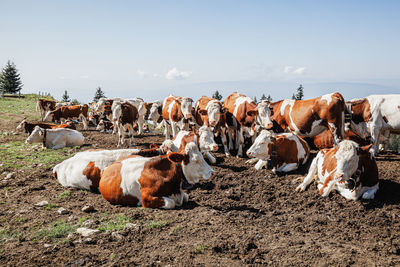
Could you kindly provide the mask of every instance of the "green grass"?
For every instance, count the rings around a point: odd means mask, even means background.
[[[114,217],[115,218],[107,219],[104,221],[102,223],[97,229],[103,232],[107,231],[110,232],[122,230],[125,226],[126,224],[130,222],[130,218],[122,214],[118,214]]]
[[[45,206],[44,205],[44,209],[49,210],[53,209],[58,208],[58,205],[50,203],[48,204]]]
[[[79,225],[80,225],[88,219],[86,217],[82,217],[81,218],[80,217],[78,221]]]
[[[21,117],[25,117],[29,120],[40,120],[40,112],[36,111],[37,95],[35,94],[25,95],[25,98],[6,98],[0,99],[0,119],[11,120],[17,116]],[[45,97],[49,100],[51,98]]]
[[[195,253],[198,254],[203,253],[204,251],[209,249],[209,246],[207,245],[202,244],[204,245],[199,245],[195,247]]]
[[[163,228],[166,224],[166,222],[162,221],[152,221],[148,223],[147,226],[148,228],[155,229],[159,229]]]
[[[169,234],[176,236],[178,232],[179,228],[180,227],[175,227],[171,233]]]
[[[50,226],[42,229],[37,232],[36,235],[37,238],[49,239],[52,240],[61,238],[66,237],[69,233],[73,233],[76,230],[77,226],[72,225],[67,223],[67,222],[60,220],[56,220],[58,221],[53,222]]]
[[[16,218],[15,221],[18,222],[23,222],[27,221],[27,218],[23,217],[18,217],[20,218]]]
[[[58,197],[59,201],[60,200],[67,198],[71,195],[71,192],[69,190],[65,190],[65,191],[61,193]]]

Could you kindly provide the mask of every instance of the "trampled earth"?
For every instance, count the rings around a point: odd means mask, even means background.
[[[302,193],[294,192],[309,165],[291,174],[279,176],[266,169],[256,171],[253,166],[245,163],[246,159],[228,158],[222,153],[215,153],[218,162],[213,165],[216,174],[210,181],[204,181],[188,190],[190,201],[182,207],[171,210],[149,209],[111,205],[98,194],[81,190],[64,188],[52,177],[51,170],[57,161],[51,154],[41,162],[40,146],[22,144],[28,135],[22,134],[1,134],[0,145],[2,151],[0,185],[0,265],[55,265],[78,266],[120,265],[183,266],[203,265],[207,266],[280,265],[343,266],[347,265],[378,266],[400,266],[400,155],[389,153],[378,157],[380,188],[374,201],[347,201],[335,192],[326,198],[319,197],[315,183]],[[69,148],[56,152],[60,161],[79,151],[95,148],[116,148],[117,140],[116,135],[97,133],[92,126],[89,131],[84,131],[86,146],[79,148]],[[160,144],[164,139],[160,134],[134,138],[138,148],[147,148],[152,143]],[[18,123],[18,118],[0,121],[1,132],[13,132]],[[83,237],[75,231],[79,227],[101,230],[89,237]],[[95,210],[89,213],[81,211],[85,205],[92,205]],[[62,206],[69,213],[60,215],[57,210]],[[20,155],[10,155],[23,150],[29,151]],[[48,201],[45,206],[35,206],[42,201]],[[12,178],[4,179],[12,171]],[[21,167],[17,162],[25,162]]]

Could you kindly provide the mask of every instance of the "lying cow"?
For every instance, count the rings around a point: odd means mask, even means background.
[[[214,156],[210,154],[210,151],[214,151],[214,152],[218,150],[218,146],[214,140],[214,134],[209,127],[203,126],[197,131],[181,131],[174,137],[173,141],[174,147],[172,151],[176,152],[181,151],[185,148],[187,144],[192,142],[196,144],[200,150],[209,161],[214,164],[216,160]]]
[[[277,102],[271,103],[265,100],[258,105],[258,111],[251,111],[251,114],[256,113],[260,117],[259,120],[263,128],[277,132],[283,132],[289,130],[294,132],[300,136],[309,137],[315,136],[327,129],[331,131],[334,137],[334,143],[337,144],[344,136],[344,116],[345,104],[342,95],[338,93],[332,93],[315,98],[306,100],[282,100]]]
[[[310,152],[308,144],[300,137],[293,133],[273,134],[269,131],[263,129],[251,147],[247,151],[248,156],[256,159],[247,161],[248,163],[252,163],[258,160],[258,161],[255,167],[258,170],[267,164],[267,160],[271,160],[271,164],[273,168],[273,172],[289,172],[297,169],[301,165],[307,162]]]
[[[17,127],[16,129],[20,131],[25,130],[25,133],[27,133],[31,134],[35,127],[38,126],[44,129],[52,129],[63,128],[76,129],[75,124],[71,121],[59,125],[50,123],[32,122],[27,122],[25,118]]]
[[[113,123],[111,121],[107,120],[101,119],[98,124],[96,128],[96,130],[102,132],[111,133],[113,130]]]
[[[351,126],[360,132],[364,132],[360,129],[365,129],[365,135],[370,135],[373,145],[371,148],[371,155],[376,156],[378,153],[378,147],[380,134],[382,133],[384,137],[388,136],[391,132],[400,134],[400,110],[399,106],[400,100],[400,94],[395,95],[371,95],[364,98],[363,99],[353,100],[346,102],[346,112],[351,113]]]
[[[130,156],[115,162],[102,172],[99,188],[102,195],[106,200],[113,204],[137,206],[141,205],[147,208],[157,208],[172,209],[176,206],[181,206],[183,202],[188,202],[188,195],[182,191],[182,183],[185,177],[190,184],[194,184],[198,182],[202,179],[208,180],[213,174],[212,168],[206,163],[196,145],[190,142],[181,153],[172,152],[167,155],[153,157],[149,158],[134,156]]]
[[[44,119],[44,121],[58,121],[63,122],[68,119],[76,119],[80,118],[82,121],[83,125],[83,129],[86,130],[88,129],[88,124],[87,120],[88,116],[88,106],[89,105],[85,104],[84,105],[64,106],[61,107],[53,111],[49,111],[46,115]]]
[[[171,127],[172,129],[172,138],[175,137],[178,132],[178,124],[182,124],[181,130],[189,130],[189,120],[191,120],[193,116],[192,113],[192,109],[193,99],[186,97],[181,97],[170,95],[164,100],[162,107],[163,107],[162,114],[165,130],[166,139],[170,139],[171,135]]]
[[[319,194],[324,197],[328,196],[331,191],[335,189],[348,200],[356,200],[360,198],[367,199],[373,199],[379,187],[378,170],[376,162],[374,158],[370,156],[369,150],[372,144],[360,148],[354,141],[345,140],[333,148],[321,150],[313,160],[308,174],[300,185],[295,189],[298,191],[304,191],[311,182],[316,178],[318,183]]]
[[[171,144],[164,144],[160,147],[143,150],[135,149],[99,150],[90,150],[82,152],[79,152],[72,157],[56,165],[53,169],[53,175],[63,187],[72,187],[90,190],[97,193],[102,170],[103,170],[107,167],[120,158],[130,155],[139,155],[145,157],[150,157],[165,154],[172,149],[170,148]]]
[[[66,147],[82,146],[84,143],[84,136],[79,132],[75,130],[71,129],[64,128],[52,129],[44,129],[36,126],[30,135],[26,140],[27,143],[31,144],[35,142],[42,142],[44,147],[55,150]]]

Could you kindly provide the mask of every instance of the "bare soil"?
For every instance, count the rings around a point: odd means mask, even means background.
[[[0,265],[43,265],[92,266],[107,265],[192,266],[196,265],[213,266],[273,265],[286,266],[310,265],[315,266],[400,266],[400,155],[390,153],[377,157],[380,176],[380,188],[374,201],[348,201],[335,192],[326,198],[320,197],[314,184],[303,194],[294,191],[309,166],[290,174],[278,176],[265,169],[257,171],[242,158],[225,157],[223,153],[215,153],[218,162],[212,166],[217,174],[212,179],[201,183],[188,190],[190,201],[182,207],[171,210],[148,209],[110,205],[101,195],[81,190],[63,188],[51,175],[51,168],[32,167],[29,171],[16,170],[13,178],[1,186],[0,224],[3,230],[3,239],[0,243]],[[37,233],[59,219],[71,225],[82,225],[85,220],[89,228],[96,229],[108,220],[112,220],[121,215],[127,217],[134,226],[128,229],[104,231],[87,238],[76,233],[58,238],[39,237]],[[117,137],[110,134],[98,133],[92,129],[84,132],[87,145],[78,150],[85,150],[91,148],[116,148]],[[162,136],[147,135],[135,138],[138,148],[147,148],[152,143],[160,144],[163,140]],[[0,131],[13,131],[17,125],[17,119],[10,123],[0,122]],[[0,143],[26,139],[26,133],[13,136],[2,137]],[[43,199],[54,205],[46,208],[34,206]],[[94,205],[95,212],[87,213],[80,210],[86,205]],[[58,207],[63,207],[70,212],[64,215],[57,214]],[[70,191],[70,196],[59,198],[65,189]]]

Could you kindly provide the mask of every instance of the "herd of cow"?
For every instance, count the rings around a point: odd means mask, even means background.
[[[307,162],[311,148],[321,149],[310,165],[309,173],[295,190],[303,191],[313,180],[317,180],[320,195],[327,196],[334,188],[347,199],[373,199],[379,187],[378,170],[375,160],[379,143],[385,140],[390,133],[400,133],[400,95],[374,95],[346,102],[340,93],[334,93],[307,100],[283,100],[272,103],[264,100],[257,104],[250,97],[234,92],[222,102],[212,98],[204,96],[195,102],[190,98],[170,95],[161,102],[145,103],[142,98],[126,99],[101,99],[96,103],[90,103],[91,113],[88,105],[71,105],[38,98],[37,106],[40,110],[42,122],[21,122],[17,129],[24,129],[29,135],[27,143],[42,142],[44,147],[56,149],[68,146],[81,146],[84,142],[84,136],[75,129],[74,121],[80,119],[85,131],[91,123],[98,131],[118,133],[118,147],[124,146],[127,141],[133,147],[135,131],[141,135],[149,131],[145,119],[157,129],[163,129],[166,139],[160,147],[153,145],[148,149],[87,150],[79,153],[55,166],[52,173],[63,186],[80,188],[100,192],[109,203],[169,209],[188,201],[188,196],[182,189],[183,181],[193,184],[213,176],[213,170],[205,160],[215,165],[216,160],[211,152],[217,151],[219,147],[214,138],[219,135],[226,156],[230,156],[233,151],[239,158],[243,156],[245,140],[250,140],[251,146],[246,153],[249,158],[248,163],[256,163],[254,168],[270,167],[275,172],[291,172]]]

